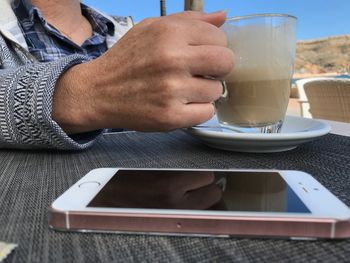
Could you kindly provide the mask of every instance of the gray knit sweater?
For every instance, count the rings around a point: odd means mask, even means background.
[[[52,98],[56,82],[61,75],[69,68],[86,60],[85,56],[75,55],[70,56],[48,63],[39,63],[29,52],[24,38],[18,24],[17,19],[10,6],[11,0],[0,0],[0,148],[20,148],[31,149],[36,148],[77,149],[83,149],[91,145],[96,138],[87,141],[81,142],[71,139],[51,117],[52,107]],[[132,25],[132,21],[129,19],[117,21],[109,17],[108,18],[115,22],[115,36],[107,38],[107,43],[110,48],[117,40],[121,38]]]

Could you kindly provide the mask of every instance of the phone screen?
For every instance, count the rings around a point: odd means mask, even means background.
[[[292,189],[288,185],[278,172],[263,172],[229,171],[222,172],[204,171],[175,171],[153,170],[119,170],[108,182],[88,205],[89,207],[164,209],[218,210],[231,211],[272,212],[310,213],[310,211]]]

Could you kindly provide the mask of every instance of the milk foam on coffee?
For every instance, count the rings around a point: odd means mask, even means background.
[[[250,25],[243,27],[236,27],[224,24],[223,29],[229,37],[229,47],[235,52],[235,68],[225,79],[228,91],[228,97],[222,98],[216,102],[217,114],[221,123],[246,127],[253,127],[264,126],[276,123],[283,120],[288,105],[295,52],[295,41],[293,40],[294,34],[285,34],[287,25],[282,25],[274,27],[262,25]]]

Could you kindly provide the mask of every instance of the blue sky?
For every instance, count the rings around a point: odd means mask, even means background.
[[[217,11],[217,10],[226,9],[229,16],[245,15],[255,13],[287,13],[298,17],[298,33],[297,37],[299,40],[306,39],[311,39],[335,35],[346,34],[350,34],[350,0],[255,0],[204,0],[206,12]],[[83,2],[109,14],[125,16],[130,15],[138,22],[147,17],[159,16],[159,0],[83,0]],[[166,0],[168,14],[179,12],[183,10],[183,0]]]

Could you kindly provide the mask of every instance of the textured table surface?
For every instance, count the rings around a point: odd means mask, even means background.
[[[302,170],[310,173],[349,206],[350,204],[350,138],[331,134],[327,135],[316,141],[302,145],[294,150],[282,153],[266,154],[236,153],[212,149],[181,131],[166,134],[154,133],[147,134],[134,132],[105,135],[91,149],[80,152],[34,151],[0,150],[0,240],[19,244],[5,262],[141,262],[256,262],[297,262],[304,261],[349,262],[350,254],[350,240],[334,241],[299,241],[243,238],[211,238],[108,234],[89,234],[57,232],[48,228],[47,209],[51,202],[91,169],[102,167],[220,168],[248,168],[293,169]]]

